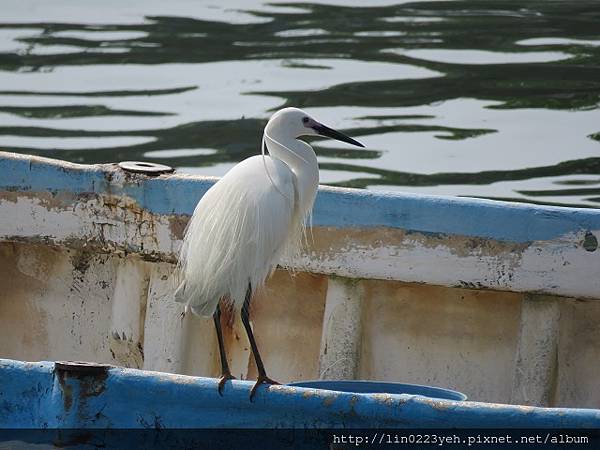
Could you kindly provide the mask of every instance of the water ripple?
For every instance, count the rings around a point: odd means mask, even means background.
[[[5,0],[0,25],[0,145],[3,149],[90,163],[147,158],[175,166],[187,172],[221,175],[239,160],[258,152],[261,130],[272,110],[288,105],[303,107],[328,123],[365,141],[368,150],[355,150],[327,140],[313,140],[320,161],[322,181],[334,185],[504,199],[600,208],[600,3],[596,1],[531,1],[525,5],[501,1],[381,1],[365,3],[352,0],[272,3],[228,0],[217,6],[186,0],[168,2],[133,0],[125,3],[112,0],[78,7],[65,0],[33,6],[33,0]]]

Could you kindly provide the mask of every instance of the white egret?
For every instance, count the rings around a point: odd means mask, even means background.
[[[267,376],[249,321],[249,306],[253,293],[264,284],[284,253],[292,255],[299,250],[307,219],[311,212],[317,191],[319,179],[317,157],[311,146],[298,138],[302,136],[321,135],[363,147],[359,142],[318,122],[302,110],[295,108],[285,108],[275,113],[268,122],[263,133],[262,154],[243,160],[208,190],[198,203],[187,227],[179,260],[180,283],[175,295],[177,301],[185,303],[195,314],[207,317],[213,316],[219,346],[222,374],[218,387],[220,395],[226,381],[234,378],[230,372],[222,337],[219,301],[223,299],[241,312],[241,318],[249,340],[259,375],[250,395],[251,400],[259,384],[277,384]]]

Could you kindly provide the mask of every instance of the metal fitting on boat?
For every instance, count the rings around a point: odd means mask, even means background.
[[[91,362],[67,361],[56,361],[55,364],[55,370],[59,371],[75,373],[76,374],[87,374],[92,375],[104,373],[108,371],[111,367],[110,365]]]
[[[165,165],[153,163],[138,161],[124,161],[117,164],[122,169],[128,172],[141,173],[148,175],[158,175],[166,173],[170,173],[174,171],[172,167]]]

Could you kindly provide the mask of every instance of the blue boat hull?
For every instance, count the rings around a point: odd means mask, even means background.
[[[542,408],[435,399],[414,395],[348,393],[288,386],[275,386],[260,388],[252,402],[248,399],[252,383],[247,381],[234,381],[227,384],[223,396],[217,393],[217,380],[104,366],[78,367],[72,368],[50,362],[31,363],[0,359],[0,442],[20,442],[25,444],[42,443],[72,448],[201,448],[206,445],[210,448],[328,448],[338,430],[347,430],[336,438],[360,431],[359,436],[382,439],[381,430],[414,429],[426,434],[427,430],[462,429],[451,434],[464,436],[464,429],[600,429],[600,409]],[[394,435],[386,435],[385,440],[393,439]],[[33,427],[47,431],[32,431]]]
[[[218,395],[216,379],[168,374],[131,369],[113,368],[95,373],[73,372],[56,369],[53,362],[31,363],[0,359],[0,381],[1,391],[0,428],[278,428],[555,428],[600,428],[600,409],[544,408],[461,401],[441,400],[412,395],[372,394],[357,394],[287,386],[272,386],[259,389],[252,403],[249,398],[252,381],[234,381],[227,384],[223,396]]]

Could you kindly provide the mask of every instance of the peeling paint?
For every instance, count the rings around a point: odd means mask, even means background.
[[[596,340],[586,338],[583,330],[594,336],[593,321],[600,318],[596,305],[600,290],[598,239],[600,235],[600,212],[469,200],[389,194],[322,188],[317,199],[312,240],[301,258],[281,263],[297,272],[293,277],[279,270],[255,300],[252,319],[268,368],[288,380],[319,377],[318,361],[328,292],[336,283],[347,285],[342,300],[354,301],[365,291],[353,343],[352,361],[345,365],[350,378],[367,374],[370,378],[432,383],[449,383],[448,373],[462,373],[464,384],[482,399],[508,400],[520,317],[516,314],[523,293],[556,295],[562,305],[570,305],[568,297],[590,300],[578,303],[564,323],[560,342],[570,350],[559,352],[556,403],[592,405],[600,401],[593,388],[592,368],[586,370],[579,361],[597,360]],[[211,322],[192,317],[180,320],[181,306],[173,302],[170,276],[188,219],[197,201],[215,180],[176,175],[146,176],[123,173],[112,165],[82,166],[37,158],[0,155],[0,168],[5,176],[0,181],[0,267],[5,288],[0,293],[0,353],[17,358],[88,358],[113,364],[157,370],[214,376],[218,374],[218,354]],[[252,378],[257,372],[236,318],[231,317],[224,330],[232,366],[239,377]],[[325,365],[338,364],[335,349],[325,340],[321,354],[332,358]],[[391,355],[414,358],[410,365],[403,359],[390,362]],[[577,362],[577,370],[568,368],[561,358]],[[121,293],[116,292],[119,276],[123,279]],[[128,264],[136,276],[121,270]],[[340,324],[348,313],[342,308]],[[463,367],[470,366],[467,378]]]
[[[332,406],[335,402],[337,398],[337,396],[329,396],[325,398],[324,398],[322,402],[323,406],[328,407]]]
[[[564,429],[600,427],[600,410],[588,409],[555,409],[430,399],[420,396],[390,394],[381,401],[368,394],[354,394],[315,389],[316,396],[305,396],[306,389],[300,388],[290,391],[284,386],[260,389],[254,402],[248,401],[253,382],[233,381],[222,397],[217,393],[215,379],[174,376],[130,369],[114,368],[106,372],[106,378],[93,375],[67,377],[65,383],[70,385],[73,393],[72,402],[69,407],[54,400],[53,363],[31,365],[16,361],[0,360],[0,385],[10,387],[3,394],[3,406],[12,406],[13,414],[0,414],[0,428],[38,428],[45,424],[51,428],[151,428],[331,428],[407,428],[449,428],[500,427]],[[40,392],[38,404],[32,412],[29,392]]]
[[[598,246],[598,240],[596,236],[588,230],[585,234],[582,245],[585,250],[589,252],[593,252],[597,250]]]
[[[169,227],[172,237],[177,240],[181,240],[183,239],[189,218],[188,216],[169,216]]]
[[[76,404],[78,409],[77,414],[81,416],[85,414],[86,404],[89,398],[101,395],[104,391],[106,387],[106,380],[108,376],[108,366],[84,363],[56,363],[55,372],[62,394],[63,403],[65,412],[69,413],[74,403]]]
[[[378,402],[383,404],[387,406],[392,406],[394,402],[393,398],[390,394],[380,393],[375,393],[377,394],[372,394],[373,398]]]
[[[348,229],[315,227],[312,233],[314,237],[309,249],[300,259],[282,262],[293,269],[353,278],[372,278],[466,287],[555,294],[591,298],[595,298],[600,290],[600,278],[593,276],[594,268],[600,266],[590,238],[584,239],[584,233],[565,236],[556,241],[546,242],[513,243],[458,235],[450,236],[388,228]],[[134,206],[132,200],[122,199],[106,203],[101,195],[83,202],[75,200],[74,207],[46,208],[34,194],[24,193],[13,203],[4,201],[0,192],[0,240],[26,242],[35,242],[78,249],[85,248],[91,252],[123,255],[134,253],[148,261],[174,262],[181,243],[179,239],[188,217],[153,215]],[[588,241],[587,249],[572,244]],[[45,218],[44,222],[31,220],[32,216]],[[452,266],[454,271],[447,271],[447,266]]]

